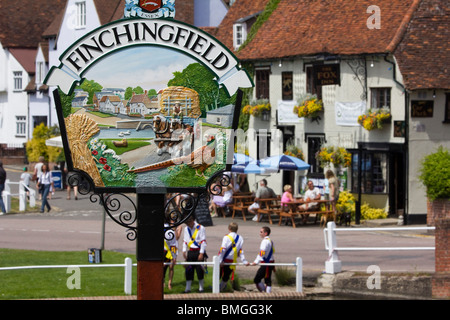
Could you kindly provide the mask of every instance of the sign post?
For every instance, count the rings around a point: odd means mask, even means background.
[[[137,1],[126,1],[123,19],[108,24],[92,31],[72,44],[60,57],[60,65],[51,69],[44,82],[51,87],[59,87],[53,91],[68,169],[75,173],[69,177],[69,185],[78,187],[81,194],[91,194],[91,201],[100,203],[111,219],[128,230],[127,239],[137,242],[138,280],[137,297],[141,300],[163,300],[163,282],[164,238],[168,236],[166,231],[182,224],[194,213],[197,205],[209,193],[221,192],[220,186],[230,182],[222,172],[232,170],[234,146],[234,131],[238,125],[242,96],[241,88],[253,87],[253,82],[234,55],[216,39],[200,29],[175,20],[175,0],[149,2]],[[210,110],[232,105],[235,110],[226,123],[232,123],[231,127],[208,125],[206,115]],[[85,101],[80,110],[74,111],[74,99]],[[178,194],[183,199],[174,207],[172,201]],[[95,113],[101,113],[108,118],[96,117]],[[137,194],[129,198],[128,193]]]

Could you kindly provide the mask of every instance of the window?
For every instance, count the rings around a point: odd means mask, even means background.
[[[257,132],[257,159],[260,160],[266,158],[271,155],[270,154],[271,150],[270,149],[270,144],[272,136],[270,132],[266,132],[268,131],[263,129]]]
[[[21,136],[25,136],[26,134],[26,116],[16,116],[16,135]]]
[[[47,126],[47,116],[33,116],[33,129],[40,125],[42,123]]]
[[[36,83],[38,84],[42,84],[44,79],[44,63],[42,62],[37,62],[36,75]]]
[[[361,159],[361,192],[367,194],[382,194],[388,192],[387,187],[388,176],[387,175],[387,153],[372,153],[363,151]],[[358,153],[354,153],[352,156],[352,192],[357,193],[358,191]]]
[[[84,1],[80,2],[77,2],[76,4],[77,16],[76,27],[78,28],[82,28],[86,27],[86,2]]]
[[[245,41],[247,37],[247,35],[246,24],[234,24],[233,29],[233,35],[234,47],[236,51]]]
[[[308,152],[307,161],[308,164],[310,164],[310,170],[311,176],[319,176],[323,174],[323,169],[320,165],[320,163],[317,159],[316,154],[321,151],[320,150],[325,141],[325,136],[308,136],[310,134],[307,134]]]
[[[307,75],[306,84],[306,92],[313,95],[316,95],[318,99],[322,99],[322,87],[315,84],[314,77],[314,71],[313,73],[314,68],[311,66],[307,66],[306,69],[306,77]]]
[[[446,93],[445,115],[444,122],[445,123],[450,123],[450,93]]]
[[[23,89],[22,72],[20,71],[13,73],[14,79],[14,90],[21,90]]]
[[[282,100],[293,100],[293,73],[291,72],[282,72]]]
[[[371,108],[374,109],[388,108],[389,110],[391,107],[391,88],[371,88]]]
[[[270,67],[266,67],[268,68],[262,68],[256,69],[256,98],[259,99],[270,99],[269,90],[269,81],[271,70],[270,72]]]

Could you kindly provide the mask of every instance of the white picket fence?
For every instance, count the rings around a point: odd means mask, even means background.
[[[18,182],[11,182],[8,178],[5,182],[5,188],[2,194],[4,204],[6,213],[11,213],[11,201],[12,197],[19,197],[19,211],[22,212],[26,211],[27,201],[28,199],[29,207],[36,207],[36,191],[33,189],[25,185],[22,181]],[[18,193],[12,193],[10,187],[14,185],[18,185]],[[27,190],[29,194],[27,198]]]
[[[337,228],[335,222],[328,222],[327,226],[324,230],[325,250],[328,250],[329,257],[325,263],[325,272],[329,274],[333,274],[341,272],[342,264],[338,256],[338,251],[396,251],[419,250],[435,250],[435,247],[339,247],[337,243],[337,232],[362,232],[385,231],[431,230],[435,230],[435,227],[394,227],[372,228]]]
[[[127,296],[132,294],[132,273],[133,267],[137,266],[137,264],[133,264],[131,258],[126,258],[123,264],[99,264],[77,265],[55,265],[33,266],[7,267],[0,268],[0,271],[13,270],[42,269],[54,269],[58,268],[62,269],[77,268],[98,268],[119,267],[124,268],[124,292]],[[212,291],[216,294],[220,293],[220,261],[218,256],[214,256],[212,262],[177,262],[176,265],[194,265],[213,266],[213,286]],[[296,292],[303,292],[303,263],[301,258],[297,258],[295,263],[267,263],[266,266],[296,266]],[[244,265],[240,263],[228,264],[226,265]]]

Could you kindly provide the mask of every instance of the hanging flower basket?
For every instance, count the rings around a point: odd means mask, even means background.
[[[255,117],[259,117],[263,115],[264,114],[269,113],[270,115],[271,107],[271,106],[268,100],[259,100],[253,102],[249,105],[245,106],[242,110],[242,114],[250,115]]]
[[[389,109],[383,108],[375,110],[369,109],[368,112],[358,117],[358,123],[362,126],[367,130],[370,131],[376,129],[381,129],[383,128],[383,124],[388,123],[391,121],[391,114]]]
[[[304,98],[298,100],[299,104],[298,106],[295,106],[293,112],[298,115],[299,118],[309,118],[313,121],[317,121],[321,120],[320,114],[324,111],[323,102],[317,98],[314,94],[313,96],[308,96]]]
[[[286,155],[296,157],[303,161],[305,161],[305,157],[303,151],[298,147],[294,145],[288,145],[285,152],[283,153]]]
[[[339,147],[329,146],[325,146],[327,147],[322,147],[316,155],[316,159],[320,162],[320,165],[323,169],[326,165],[332,164],[336,167],[342,166],[345,167],[350,167],[351,163],[351,155],[345,148]]]

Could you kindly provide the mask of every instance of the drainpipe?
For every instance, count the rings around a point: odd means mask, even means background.
[[[409,187],[409,101],[410,99],[409,94],[404,85],[397,80],[396,75],[396,66],[395,62],[388,60],[388,55],[386,54],[383,59],[388,63],[392,65],[393,70],[393,78],[394,82],[402,88],[405,98],[405,129],[405,140],[404,144],[405,158],[405,189],[405,204],[404,202],[405,207],[403,220],[406,225],[408,221],[407,217],[409,210],[408,211]]]

